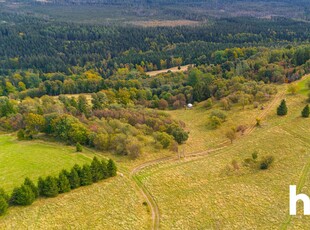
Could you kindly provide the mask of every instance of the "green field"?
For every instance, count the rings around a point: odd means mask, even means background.
[[[127,176],[123,177],[119,176],[90,186],[80,188],[52,199],[45,199],[41,198],[28,207],[14,207],[9,209],[8,214],[0,218],[0,229],[21,229],[25,228],[36,229],[44,229],[48,228],[53,229],[65,229],[72,228],[79,229],[104,227],[106,229],[148,229],[151,222],[148,207],[142,204],[144,200],[142,196],[136,189],[134,182],[129,180]],[[33,141],[17,141],[15,135],[8,135],[2,134],[0,137],[0,182],[2,187],[9,193],[15,186],[19,186],[27,176],[36,181],[39,176],[56,175],[64,168],[69,169],[75,164],[79,164],[90,163],[94,153],[89,150],[84,150],[82,154],[75,152],[75,148],[57,143],[50,143],[37,140]]]
[[[1,145],[0,154],[0,185],[7,191],[11,191],[16,186],[20,185],[27,176],[36,182],[39,176],[57,175],[62,169],[70,169],[75,163],[80,164],[89,163],[93,155],[87,151],[85,154],[77,154],[74,147],[65,146],[58,143],[49,143],[41,141],[17,141],[15,135],[0,135],[0,147]]]
[[[186,158],[178,162],[172,162],[155,166],[144,170],[138,176],[150,191],[158,205],[160,214],[160,229],[250,229],[254,227],[260,229],[273,229],[283,227],[296,228],[300,227],[309,228],[309,217],[298,216],[290,219],[288,215],[288,205],[289,185],[298,185],[301,190],[309,194],[310,160],[310,124],[309,119],[300,118],[300,112],[305,104],[305,97],[301,95],[286,97],[289,109],[289,115],[285,117],[279,117],[275,115],[276,106],[264,121],[262,127],[222,150],[212,153],[205,157],[197,159]],[[246,158],[251,157],[252,151],[258,151],[260,156],[272,155],[276,158],[274,165],[267,171],[254,171],[242,166],[242,161]],[[230,164],[233,160],[237,160],[241,168],[230,174],[226,174],[225,167]]]

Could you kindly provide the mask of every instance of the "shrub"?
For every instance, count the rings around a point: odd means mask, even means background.
[[[76,152],[82,152],[83,150],[83,149],[82,145],[78,142],[76,145]]]
[[[182,128],[175,124],[172,124],[171,126],[170,124],[167,130],[167,133],[173,136],[175,140],[176,141],[180,144],[184,143],[188,138],[188,133],[183,130]]]
[[[264,157],[260,162],[260,168],[261,170],[265,170],[269,168],[270,166],[274,161],[274,157],[272,156],[266,156],[268,157]]]
[[[282,100],[280,105],[277,109],[277,115],[282,116],[287,115],[288,110],[286,105],[286,101],[284,100]]]
[[[258,157],[258,153],[259,152],[255,151],[252,153],[252,159],[255,161]]]
[[[302,117],[307,118],[308,118],[310,114],[309,105],[306,105],[302,111],[301,115],[302,113]]]
[[[210,119],[211,117],[215,117],[219,118],[222,122],[226,121],[227,115],[223,112],[219,110],[213,110],[210,115]]]
[[[10,203],[14,205],[20,205],[24,206],[29,205],[33,203],[35,199],[35,195],[30,187],[25,185],[21,185],[23,186],[14,189],[12,195],[11,194],[11,199]]]
[[[210,98],[206,100],[203,105],[206,109],[211,109],[213,105],[213,102],[211,98]]]
[[[164,149],[168,148],[172,142],[173,141],[173,137],[166,133],[162,132],[158,132],[154,133],[154,136],[155,140],[159,142]]]
[[[128,154],[131,158],[135,159],[139,157],[142,153],[142,146],[138,143],[129,143],[128,145],[127,143],[126,149],[127,147]]]
[[[223,121],[219,118],[215,116],[211,116],[213,117],[210,117],[209,121],[209,125],[211,129],[216,129],[221,126],[222,122]]]
[[[107,134],[99,134],[95,137],[94,141],[94,145],[98,150],[102,150],[102,151],[110,149],[109,148],[109,135]]]
[[[23,129],[21,129],[17,132],[17,136],[18,140],[24,140],[25,138],[25,133]]]

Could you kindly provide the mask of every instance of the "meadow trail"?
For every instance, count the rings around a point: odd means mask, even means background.
[[[171,157],[166,157],[153,160],[142,164],[136,167],[131,171],[130,176],[135,182],[140,191],[147,202],[151,210],[152,216],[152,229],[155,230],[159,229],[160,221],[160,215],[159,208],[154,198],[148,189],[143,183],[138,176],[139,172],[148,167],[162,163],[166,163],[170,161],[178,161],[180,157],[176,156],[169,156]],[[275,96],[269,104],[261,113],[257,118],[261,120],[265,119],[271,110],[275,109],[275,106],[279,104],[284,97],[286,93],[286,88],[276,94]],[[198,157],[202,157],[214,152],[225,149],[231,145],[230,141],[228,140],[219,144],[218,147],[204,151],[197,152],[193,152],[185,155],[184,158],[188,159]],[[240,136],[239,139],[251,134],[254,131],[256,127],[256,121],[245,131],[244,135]]]

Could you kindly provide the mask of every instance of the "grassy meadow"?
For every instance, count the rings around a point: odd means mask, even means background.
[[[39,176],[57,175],[62,169],[70,169],[75,164],[81,164],[90,163],[93,156],[91,153],[86,151],[85,154],[79,154],[75,152],[75,147],[67,146],[57,143],[38,141],[17,141],[16,136],[14,135],[0,135],[0,147],[1,145],[0,154],[0,185],[7,191],[11,191],[14,187],[19,185],[24,181],[25,177],[28,177],[35,181],[37,180]]]
[[[146,169],[138,175],[154,197],[159,207],[161,216],[160,229],[280,229],[298,229],[302,228],[306,229],[310,227],[309,217],[300,215],[290,218],[288,215],[289,185],[297,185],[300,191],[310,194],[309,186],[310,168],[310,124],[309,119],[300,118],[300,113],[305,104],[306,97],[302,95],[287,95],[286,98],[290,114],[284,117],[277,117],[276,112],[276,105],[267,118],[263,122],[261,128],[257,128],[254,132],[237,141],[233,144],[222,150],[212,153],[205,157],[192,159],[188,158],[177,162],[171,162]],[[258,151],[260,157],[270,155],[274,156],[275,162],[269,170],[263,171],[246,168],[242,163],[245,158],[250,158],[253,151]],[[238,162],[240,169],[228,173],[226,168],[234,159]]]

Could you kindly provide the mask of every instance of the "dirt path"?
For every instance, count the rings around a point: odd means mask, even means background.
[[[180,159],[176,156],[172,156],[170,157],[166,157],[147,162],[144,163],[136,167],[131,171],[130,176],[136,183],[140,191],[145,198],[151,210],[152,216],[152,229],[154,230],[159,229],[160,221],[160,215],[159,208],[156,201],[147,188],[139,178],[137,175],[144,169],[151,166],[161,163],[166,163],[172,161],[177,161]],[[185,155],[185,159],[197,157],[201,157],[209,154],[226,148],[230,146],[231,144],[229,140],[219,143],[218,147],[209,150],[197,152],[193,152]],[[257,118],[263,120],[268,114],[271,110],[275,109],[275,106],[278,105],[285,95],[285,90],[277,93],[270,104],[263,111]],[[240,138],[251,134],[255,130],[256,126],[256,119],[251,126],[245,131],[244,135],[240,136]]]
[[[191,65],[184,65],[186,66],[181,66],[180,69],[178,67],[174,67],[169,69],[160,70],[156,71],[151,71],[145,73],[150,76],[155,76],[161,73],[165,73],[169,71],[174,72],[183,72],[188,70],[188,67]]]

